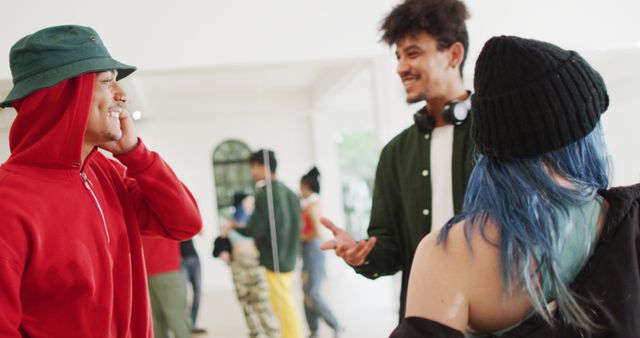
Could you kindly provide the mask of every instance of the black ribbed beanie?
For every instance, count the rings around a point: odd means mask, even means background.
[[[483,48],[476,62],[474,84],[475,93],[472,97],[472,134],[479,151],[484,155],[513,158],[527,158],[556,150],[579,140],[592,131],[598,122],[601,114],[607,109],[609,101],[603,78],[575,51],[568,51],[549,43],[511,36],[498,36],[490,39]]]

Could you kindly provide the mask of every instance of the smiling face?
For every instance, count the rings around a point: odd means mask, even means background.
[[[437,42],[432,36],[425,32],[421,32],[417,34],[409,34],[396,43],[396,54],[398,61],[397,72],[403,83],[407,96],[407,102],[412,103],[435,98],[445,96],[451,76],[453,70],[455,76],[457,69],[452,69],[451,56],[449,50],[445,49],[441,51],[437,49]],[[456,68],[454,63],[453,68]]]
[[[122,131],[120,127],[120,113],[122,109],[122,105],[126,102],[126,94],[116,82],[117,71],[113,70],[111,71],[97,72],[96,75],[92,100],[90,106],[87,127],[84,140],[85,145],[93,147],[99,145],[109,142],[119,140],[122,136]]]

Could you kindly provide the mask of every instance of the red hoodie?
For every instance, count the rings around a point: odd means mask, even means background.
[[[79,76],[35,92],[15,104],[18,113],[10,132],[11,157],[0,168],[0,308],[0,337],[152,337],[152,326],[141,239],[141,235],[157,235],[178,240],[190,238],[201,230],[201,220],[193,197],[158,154],[148,150],[141,141],[132,152],[115,157],[122,163],[109,159],[95,149],[81,165],[81,152],[94,85],[95,73]]]
[[[142,243],[144,250],[144,256],[146,267],[146,271],[149,278],[161,274],[173,272],[179,272],[181,268],[180,241],[178,241],[157,237],[145,237],[142,238]]]

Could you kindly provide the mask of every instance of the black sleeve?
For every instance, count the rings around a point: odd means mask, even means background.
[[[464,338],[464,333],[437,322],[425,318],[413,317],[407,317],[399,324],[391,334],[389,338]]]
[[[382,150],[376,171],[369,228],[367,230],[369,237],[377,237],[377,242],[367,257],[365,264],[353,268],[356,272],[368,278],[373,279],[382,276],[394,274],[402,269],[401,247],[403,246],[395,229],[404,226],[398,216],[399,203],[402,199],[397,188],[400,184],[397,180],[393,167],[395,161],[392,157],[395,150],[388,145]]]

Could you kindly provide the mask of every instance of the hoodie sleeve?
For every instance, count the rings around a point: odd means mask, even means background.
[[[128,153],[114,156],[126,166],[126,170],[119,165],[126,186],[132,198],[143,235],[156,235],[177,240],[189,239],[201,231],[202,221],[195,200],[188,189],[177,177],[168,165],[158,154],[149,150],[139,138],[138,146]]]
[[[22,304],[20,298],[22,274],[24,269],[24,262],[26,255],[26,238],[20,228],[13,225],[11,221],[5,218],[0,226],[0,309],[2,309],[0,316],[0,337],[21,337],[19,330],[22,318]]]
[[[3,315],[0,316],[0,337],[21,337],[19,329],[22,311],[20,299],[20,285],[21,275],[15,263],[4,257],[0,257],[0,274],[3,278],[0,278],[0,306],[3,310]]]

